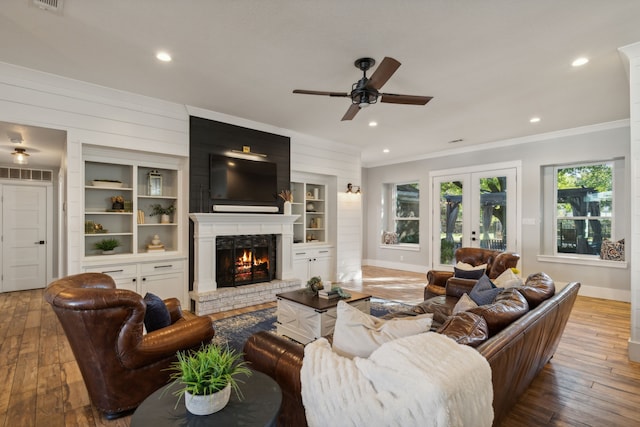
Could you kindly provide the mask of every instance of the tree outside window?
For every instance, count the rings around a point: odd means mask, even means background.
[[[419,244],[419,183],[406,183],[404,184],[394,184],[394,211],[393,215],[394,221],[394,228],[398,238],[398,243]]]
[[[613,165],[608,163],[586,165],[564,166],[556,168],[556,203],[555,214],[557,249],[557,253],[568,253],[592,255],[599,255],[603,238],[610,239],[614,214],[613,209]]]

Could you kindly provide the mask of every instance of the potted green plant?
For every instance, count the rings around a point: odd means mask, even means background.
[[[311,292],[315,293],[319,292],[317,291],[325,288],[324,287],[321,277],[317,276],[313,276],[315,277],[310,278],[307,283],[307,287]]]
[[[149,207],[153,210],[150,216],[154,216],[159,215],[160,217],[160,223],[170,223],[170,219],[169,216],[174,213],[176,209],[174,205],[172,204],[166,207],[159,204],[154,204]]]
[[[251,372],[241,354],[226,346],[210,343],[197,350],[189,350],[177,353],[177,361],[172,364],[169,370],[173,371],[170,376],[171,384],[177,383],[182,386],[173,393],[180,399],[184,394],[185,400],[185,405],[188,411],[195,415],[208,415],[223,409],[229,400],[232,388],[240,400],[242,396],[239,389],[237,376],[242,375],[250,376]]]
[[[104,254],[113,254],[116,247],[120,246],[120,242],[116,239],[115,238],[111,238],[109,239],[104,239],[100,241],[95,243],[95,248],[101,250],[103,255]]]

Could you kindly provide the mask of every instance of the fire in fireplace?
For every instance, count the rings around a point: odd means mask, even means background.
[[[276,235],[243,235],[241,236],[220,236],[216,238],[216,281],[218,287],[230,287],[270,281],[275,278],[276,254]]]

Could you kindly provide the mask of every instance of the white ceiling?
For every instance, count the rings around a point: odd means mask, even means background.
[[[31,0],[2,0],[0,11],[0,61],[106,86],[237,116],[360,147],[364,166],[388,163],[449,149],[629,118],[628,80],[618,47],[640,41],[640,0],[483,0],[409,0],[394,2],[387,0],[185,0],[65,0],[62,14],[47,12],[30,5]],[[384,56],[392,56],[403,64],[383,88],[382,92],[434,96],[426,106],[377,104],[360,112],[353,121],[339,121],[349,106],[349,99],[292,94],[293,88],[348,92],[361,75],[352,62],[367,55],[380,62]],[[168,50],[175,60],[161,64],[153,57],[158,49]],[[572,68],[570,63],[583,54],[591,59],[585,67]],[[528,122],[534,115],[543,119],[535,125]],[[367,125],[372,119],[380,124],[374,129]],[[464,139],[453,146],[449,140]]]

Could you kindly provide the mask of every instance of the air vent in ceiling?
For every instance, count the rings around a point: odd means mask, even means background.
[[[36,7],[45,10],[51,11],[62,15],[62,9],[64,0],[32,0],[32,4]]]

